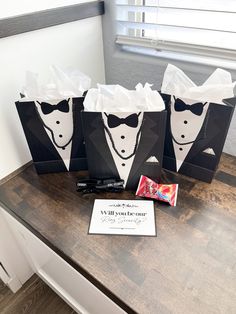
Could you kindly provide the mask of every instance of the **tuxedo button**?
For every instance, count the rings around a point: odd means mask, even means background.
[[[183,148],[179,148],[180,151],[183,151]]]
[[[124,148],[123,150],[121,150],[122,153],[126,153],[125,152]]]
[[[181,138],[185,138],[185,135],[181,135]]]
[[[184,120],[184,124],[187,124],[189,122],[186,120]]]
[[[60,124],[60,121],[56,121],[56,124]]]
[[[59,134],[59,137],[62,138],[64,136],[61,134]]]
[[[125,163],[122,163],[122,166],[125,166]]]
[[[123,135],[122,134],[121,139],[125,139],[125,136]]]
[[[62,147],[62,150],[65,150],[65,147]]]

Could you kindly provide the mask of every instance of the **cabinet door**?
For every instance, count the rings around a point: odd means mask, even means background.
[[[38,275],[62,297],[72,308],[81,313],[100,314],[121,314],[125,312],[79,273],[33,234],[16,220],[7,214],[9,216],[8,220],[21,239],[21,242],[25,249],[28,257]]]
[[[14,292],[21,288],[22,284],[28,280],[32,275],[33,271],[24,255],[21,250],[7,221],[5,218],[4,213],[5,212],[0,206],[0,277],[4,283],[8,285],[10,289]]]

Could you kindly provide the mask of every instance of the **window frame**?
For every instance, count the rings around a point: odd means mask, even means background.
[[[186,61],[207,64],[207,65],[220,66],[232,69],[236,69],[236,65],[233,64],[236,60],[236,50],[232,49],[228,49],[208,46],[189,44],[178,42],[159,40],[148,38],[123,35],[116,35],[115,43],[120,49],[124,51],[147,55],[160,57],[161,58],[168,58],[183,61],[183,56]],[[140,5],[145,5],[146,0],[132,0],[141,2],[143,3]],[[115,8],[118,4],[115,0]],[[138,14],[136,19],[139,19]],[[143,16],[143,21],[145,18]]]

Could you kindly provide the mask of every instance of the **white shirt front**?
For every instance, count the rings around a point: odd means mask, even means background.
[[[174,105],[175,101],[172,96],[171,103],[171,113],[170,122],[171,130],[173,138],[172,139],[176,160],[176,166],[177,172],[181,166],[188,154],[195,140],[196,140],[204,122],[209,105],[209,102],[204,105],[202,114],[199,116],[193,113],[189,110],[179,111],[175,111]],[[196,103],[196,101],[190,100],[184,100],[185,103],[189,105]],[[179,144],[175,143],[176,140]],[[184,144],[188,142],[190,144]],[[174,142],[173,137],[175,140]]]
[[[102,113],[103,120],[105,125],[109,131],[110,135],[105,131],[106,140],[112,156],[118,172],[120,177],[120,178],[124,180],[124,186],[126,186],[130,171],[134,160],[135,154],[131,157],[127,159],[122,158],[129,157],[134,151],[136,153],[140,140],[141,132],[138,134],[142,124],[143,118],[143,112],[140,112],[138,119],[138,124],[136,128],[130,127],[125,124],[121,124],[114,128],[109,128],[107,122],[107,117],[105,113]],[[134,113],[121,112],[115,113],[107,113],[112,114],[120,118],[125,118]],[[112,141],[114,142],[115,150],[113,146]],[[117,153],[117,152],[123,157],[121,158]]]
[[[69,112],[62,112],[58,110],[55,110],[48,114],[45,114],[42,112],[41,105],[35,102],[38,112],[44,124],[44,128],[50,140],[62,159],[68,171],[69,171],[70,161],[71,157],[72,141],[67,145],[66,145],[69,142],[73,135],[73,118],[72,101],[71,97],[68,103],[69,105]],[[62,99],[58,99],[60,100],[44,101],[53,105],[57,105],[61,100]],[[65,145],[67,146],[61,148],[56,146],[55,143],[59,146]],[[53,142],[52,132],[54,137],[54,141]]]

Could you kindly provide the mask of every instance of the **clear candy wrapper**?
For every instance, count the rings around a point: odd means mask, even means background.
[[[150,198],[169,203],[172,206],[176,206],[177,199],[178,185],[179,184],[161,184],[157,183],[149,178],[145,176],[141,176],[140,179],[136,193],[136,195],[141,197]]]

